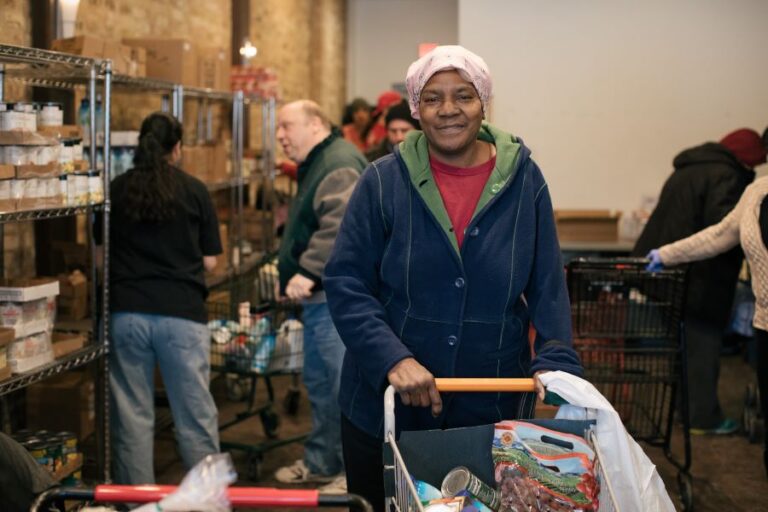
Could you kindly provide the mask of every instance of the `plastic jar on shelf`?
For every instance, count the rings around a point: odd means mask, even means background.
[[[63,109],[61,103],[51,102],[47,102],[38,104],[37,117],[37,126],[63,126]]]
[[[90,203],[101,203],[104,199],[104,195],[103,184],[102,179],[100,173],[95,171],[88,172],[88,194]]]
[[[36,163],[36,147],[32,146],[4,146],[2,149],[2,163],[9,165],[31,165]]]
[[[52,145],[48,146],[38,146],[36,154],[36,165],[47,165],[51,163],[58,163],[60,160],[60,156],[61,150],[59,145]]]

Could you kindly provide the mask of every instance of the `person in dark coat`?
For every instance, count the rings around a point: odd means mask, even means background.
[[[386,125],[387,137],[379,144],[364,154],[370,163],[393,152],[395,146],[404,140],[407,133],[412,130],[416,129],[420,129],[420,123],[412,117],[408,103],[404,101],[390,108],[386,115]]]
[[[687,237],[722,220],[735,206],[745,189],[755,178],[754,168],[764,156],[759,134],[752,130],[740,129],[725,136],[719,143],[710,142],[682,151],[673,161],[674,171],[664,185],[657,205],[632,251],[635,256],[644,256],[651,250]],[[723,333],[728,321],[743,256],[741,249],[737,247],[715,257],[690,264],[687,298],[686,319],[691,433],[728,434],[739,428],[736,421],[724,418],[717,395],[717,385],[719,374],[719,358]]]

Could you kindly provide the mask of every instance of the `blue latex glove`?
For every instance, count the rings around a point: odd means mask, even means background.
[[[649,260],[649,264],[646,266],[646,270],[649,271],[654,272],[662,270],[664,266],[658,249],[652,249],[645,258]]]

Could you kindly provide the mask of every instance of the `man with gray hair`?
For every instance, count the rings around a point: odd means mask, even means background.
[[[285,105],[279,110],[276,136],[287,157],[298,164],[298,190],[291,207],[279,250],[278,265],[281,294],[303,304],[304,344],[304,361],[303,376],[312,410],[312,430],[305,444],[304,459],[277,471],[274,478],[283,483],[330,482],[323,492],[346,492],[346,480],[341,473],[343,469],[338,398],[341,370],[345,349],[330,316],[321,280],[326,262],[329,257],[351,194],[358,179],[367,162],[364,156],[350,143],[344,140],[317,104],[309,100],[300,100]]]

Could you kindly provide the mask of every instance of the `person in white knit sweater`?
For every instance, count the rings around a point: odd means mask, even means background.
[[[754,319],[758,381],[761,397],[761,405],[764,419],[768,412],[768,249],[766,245],[768,235],[768,176],[757,180],[747,188],[734,209],[719,223],[686,238],[651,251],[647,256],[651,261],[650,270],[711,258],[741,244],[750,267],[752,278],[752,287],[756,298]],[[764,452],[764,463],[768,471],[768,436]],[[765,163],[765,151],[761,160]],[[718,300],[717,296],[710,300]]]

